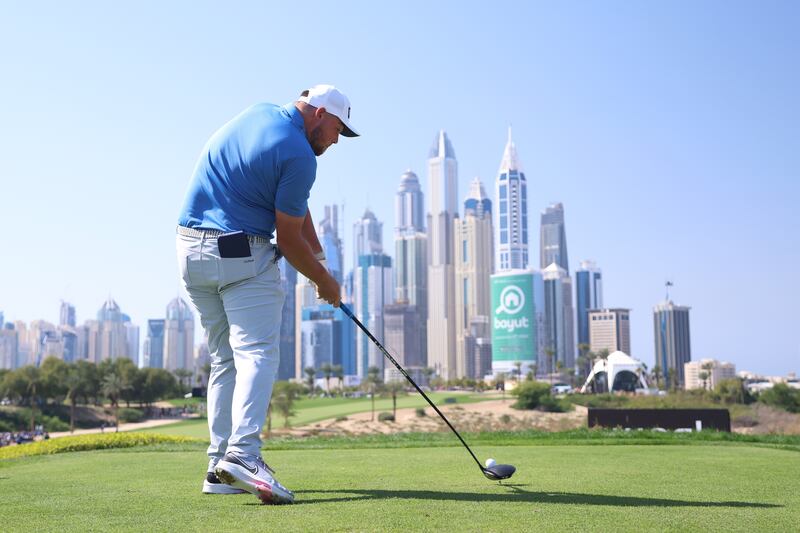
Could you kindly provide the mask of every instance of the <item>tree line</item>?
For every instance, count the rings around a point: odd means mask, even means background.
[[[127,408],[132,403],[138,403],[140,407],[150,406],[156,401],[182,395],[183,387],[172,373],[164,369],[154,368],[139,368],[128,358],[105,360],[98,364],[82,360],[70,363],[54,357],[47,357],[39,367],[28,365],[14,370],[0,369],[0,398],[5,399],[16,405],[30,407],[30,424],[32,432],[35,425],[35,411],[49,404],[59,405],[67,402],[70,407],[70,431],[74,430],[76,405],[102,406],[107,399],[111,406],[118,426],[118,409],[121,402],[125,402]]]

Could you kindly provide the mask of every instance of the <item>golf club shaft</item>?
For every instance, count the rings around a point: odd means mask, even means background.
[[[482,471],[485,469],[465,441],[445,416],[414,381],[402,367],[388,352],[383,346],[370,332],[352,312],[346,304],[340,303],[340,309],[353,320],[356,324],[372,341],[391,362],[401,373],[416,389],[449,427],[458,438],[470,454]]]

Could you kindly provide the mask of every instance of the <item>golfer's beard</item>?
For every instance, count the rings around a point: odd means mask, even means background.
[[[315,155],[318,156],[322,155],[326,150],[327,146],[323,144],[320,138],[321,137],[321,133],[319,129],[315,129],[310,133],[309,138],[309,142]]]

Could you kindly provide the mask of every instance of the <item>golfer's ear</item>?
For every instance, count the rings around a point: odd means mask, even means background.
[[[326,111],[326,107],[318,107],[315,112],[315,116],[318,120],[323,118]]]

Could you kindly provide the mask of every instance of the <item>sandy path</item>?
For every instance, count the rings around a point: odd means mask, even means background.
[[[567,413],[548,413],[537,411],[522,411],[510,408],[514,400],[510,398],[505,400],[495,400],[466,404],[437,406],[457,429],[464,432],[505,430],[538,429],[552,431],[585,427],[587,422],[587,408],[576,405],[575,410]],[[431,407],[425,409],[426,416],[418,416],[415,408],[398,409],[395,422],[377,422],[378,413],[386,411],[375,411],[375,421],[371,421],[372,413],[368,412],[349,415],[346,420],[329,419],[289,430],[277,431],[275,433],[286,433],[299,436],[313,434],[352,435],[378,433],[448,431],[446,424],[435,413]]]
[[[119,427],[119,431],[130,431],[155,427],[176,423],[190,418],[165,418],[161,419],[152,419],[136,423],[122,423]],[[89,429],[77,429],[72,433],[68,431],[62,432],[53,432],[49,434],[51,438],[55,438],[76,435],[94,434],[104,432],[99,428],[91,428]],[[105,427],[105,433],[111,433],[115,432],[115,426]]]

